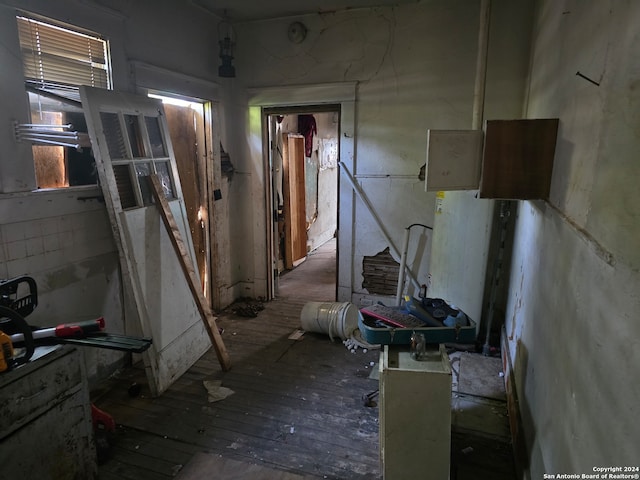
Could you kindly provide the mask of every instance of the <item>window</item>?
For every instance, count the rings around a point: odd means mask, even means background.
[[[170,158],[159,117],[149,115],[120,112],[114,113],[101,111],[100,118],[110,159],[113,166],[113,171],[122,209],[126,209],[145,206],[153,204],[153,197],[147,178],[154,173],[158,176],[166,197],[170,199],[175,198],[170,163]]]
[[[79,97],[79,85],[86,85],[108,89],[112,87],[108,42],[96,34],[35,17],[18,16],[17,20],[26,88],[29,98],[32,124],[37,125],[29,130],[29,139],[34,143],[33,152],[38,188],[54,188],[97,183],[97,174],[88,139],[86,124]],[[60,142],[61,135],[68,138]],[[73,137],[72,131],[80,134]],[[78,139],[70,142],[69,137]]]

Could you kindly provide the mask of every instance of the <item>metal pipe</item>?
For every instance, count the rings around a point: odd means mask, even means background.
[[[81,150],[81,145],[77,144],[64,143],[64,142],[52,140],[47,140],[40,138],[35,138],[23,137],[22,140],[29,141],[35,144],[39,144],[54,145],[58,146],[74,148],[77,150]]]
[[[78,140],[80,137],[78,132],[60,132],[40,130],[30,131],[18,132],[18,137],[23,138],[27,136],[41,138],[59,138],[65,140]]]
[[[66,124],[62,125],[56,124],[22,124],[16,123],[15,126],[16,129],[33,129],[34,127],[47,128],[56,128],[69,129],[73,128],[73,124]]]
[[[478,53],[477,57],[473,107],[472,126],[472,130],[478,130],[482,128],[484,110],[485,92],[487,61],[491,4],[491,0],[481,0],[478,43]]]
[[[392,252],[397,256],[399,255],[398,249],[395,246],[390,236],[386,230],[382,222],[378,216],[359,185],[355,180],[344,162],[340,161],[339,164],[346,175],[352,187],[357,195],[367,208],[371,214],[388,244]],[[419,289],[420,285],[412,271],[407,268],[407,273],[410,279],[417,289]]]
[[[482,129],[483,124],[487,62],[491,4],[491,0],[482,0],[480,8],[479,21],[478,44],[478,50],[476,66],[476,74],[474,88],[474,97],[472,119],[472,130],[478,130]],[[491,286],[491,296],[495,298],[496,283]],[[488,339],[483,349],[484,353],[488,354],[489,350]],[[496,258],[496,263],[494,275],[498,268],[499,258]],[[491,318],[488,318],[488,329],[491,329]],[[493,316],[492,305],[490,305],[490,315]],[[494,282],[500,279],[494,278]]]
[[[396,306],[401,306],[402,298],[402,292],[404,285],[404,272],[406,264],[406,260],[408,248],[410,231],[410,227],[406,227],[405,230],[402,250],[398,278],[396,296]]]

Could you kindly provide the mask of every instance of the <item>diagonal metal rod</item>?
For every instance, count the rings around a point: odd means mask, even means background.
[[[397,256],[400,256],[398,248],[395,245],[381,220],[376,213],[361,187],[356,181],[347,167],[344,162],[339,162],[342,170],[343,170],[356,194],[365,205],[371,214],[388,244],[393,254]],[[417,279],[409,267],[405,265],[407,274],[414,285],[418,289],[420,289],[420,285]]]

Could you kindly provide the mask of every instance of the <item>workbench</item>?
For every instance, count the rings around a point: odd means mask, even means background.
[[[46,347],[44,355],[14,370],[0,373],[0,464],[0,479],[97,479],[97,464],[92,423],[88,384],[82,355],[75,347],[67,346]],[[39,347],[34,356],[43,353]]]

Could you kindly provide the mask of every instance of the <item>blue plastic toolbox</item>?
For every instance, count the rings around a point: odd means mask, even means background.
[[[424,299],[420,301],[413,299],[406,299],[404,307],[388,307],[381,305],[375,305],[361,308],[358,323],[362,336],[369,344],[381,344],[386,345],[395,344],[408,345],[411,341],[411,336],[414,331],[423,334],[427,343],[476,343],[476,323],[460,310],[451,307],[439,299]],[[436,305],[438,308],[429,308],[428,305]]]

